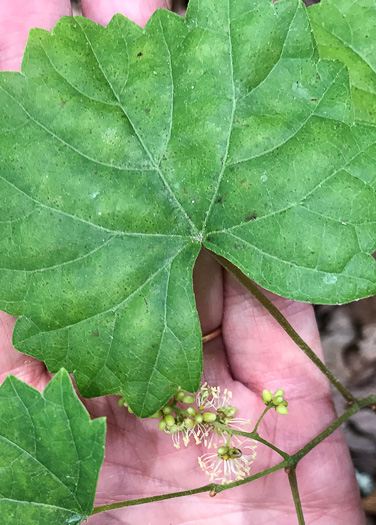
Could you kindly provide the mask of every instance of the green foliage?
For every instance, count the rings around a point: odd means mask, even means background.
[[[345,63],[349,70],[352,98],[355,108],[357,120],[376,125],[376,10],[374,0],[342,0],[338,3],[334,0],[325,0],[308,10],[321,58],[337,59]]]
[[[82,18],[60,20],[51,34],[41,30],[31,31],[21,72],[0,74],[0,190],[4,204],[0,214],[0,308],[19,316],[13,339],[17,349],[43,360],[52,372],[63,366],[74,372],[78,387],[84,396],[98,396],[121,391],[136,414],[143,417],[155,413],[180,387],[192,392],[198,389],[202,368],[201,336],[192,287],[192,268],[202,245],[229,260],[257,283],[281,295],[306,302],[341,303],[376,293],[376,266],[371,254],[376,249],[375,163],[376,128],[354,122],[360,106],[353,107],[347,69],[341,62],[320,60],[304,4],[297,0],[282,0],[274,4],[264,0],[191,0],[186,20],[161,9],[154,14],[144,30],[117,14],[106,29]]]
[[[1,465],[0,488],[0,506],[1,524],[6,525],[24,525],[79,524],[91,514],[99,471],[104,457],[105,419],[90,421],[90,417],[77,397],[68,374],[65,370],[61,370],[52,380],[42,394],[13,376],[8,376],[0,389],[0,461]]]

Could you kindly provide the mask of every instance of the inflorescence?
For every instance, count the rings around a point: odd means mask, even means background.
[[[287,415],[288,411],[287,407],[289,403],[283,398],[284,394],[284,390],[278,389],[273,395],[270,390],[264,390],[262,394],[262,399],[264,403],[267,407],[274,408],[279,414],[283,415]]]
[[[151,417],[155,419],[159,419],[158,428],[165,433],[171,435],[174,446],[179,449],[182,441],[186,447],[193,439],[196,445],[202,445],[209,449],[213,446],[214,451],[205,453],[198,458],[199,465],[206,474],[210,476],[210,481],[224,484],[246,478],[250,473],[250,467],[256,455],[257,442],[247,437],[233,434],[231,430],[251,430],[251,421],[237,417],[238,408],[232,404],[232,393],[226,389],[221,393],[220,387],[212,387],[204,383],[195,396],[182,389],[178,390],[173,398]],[[273,406],[279,414],[287,414],[287,402],[283,399],[284,391],[280,389],[273,394],[268,390],[263,390],[262,399],[267,407],[256,426],[254,433],[263,416]],[[119,401],[119,406],[126,406],[132,412],[123,396]]]

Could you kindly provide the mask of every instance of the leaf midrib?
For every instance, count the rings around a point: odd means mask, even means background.
[[[0,440],[15,448],[21,452],[21,454],[26,456],[30,459],[32,463],[36,463],[42,467],[42,469],[49,473],[54,480],[61,486],[64,487],[64,490],[71,494],[72,498],[77,504],[81,512],[83,512],[81,505],[77,499],[75,494],[70,490],[70,488],[65,485],[61,479],[56,476],[48,467],[39,461],[36,457],[31,454],[26,450],[16,443],[11,440],[0,434]],[[70,510],[69,508],[65,510]]]
[[[349,175],[358,180],[361,180],[364,184],[368,184],[371,189],[375,191],[375,190],[371,185],[360,179],[346,169],[358,156],[363,154],[369,149],[375,146],[376,142],[372,144],[368,144],[364,149],[360,149],[357,153],[342,166],[338,169],[333,172],[324,179],[318,183],[307,193],[297,202],[292,203],[285,207],[256,218],[251,222],[253,223],[264,220],[273,216],[278,215],[284,212],[299,206],[303,206],[303,202],[318,189],[328,182],[329,180],[341,171],[346,171]],[[216,230],[210,231],[210,234],[227,233],[250,223],[247,221],[221,230]],[[315,115],[315,117],[320,118],[326,118],[319,116]],[[356,225],[364,224],[365,223],[360,223]]]
[[[47,209],[65,216],[83,223],[88,225],[92,227],[103,231],[107,233],[114,234],[114,237],[117,236],[127,235],[132,236],[148,236],[170,238],[179,238],[184,240],[191,241],[193,237],[175,234],[148,233],[127,231],[123,230],[112,230],[91,222],[85,219],[69,213],[63,210],[58,209],[48,205],[39,201],[11,182],[1,175],[0,174],[0,179],[31,200],[41,207]],[[30,214],[27,216],[21,218],[17,220],[23,220],[27,218]],[[4,222],[11,222],[9,221],[1,221]]]
[[[222,167],[218,176],[215,189],[213,193],[213,196],[208,209],[206,215],[200,234],[201,238],[203,238],[205,233],[207,223],[211,215],[212,209],[215,201],[217,197],[220,185],[225,171],[227,167],[227,161],[234,119],[236,108],[236,96],[234,75],[233,58],[232,47],[230,7],[230,0],[227,0],[228,14],[228,38],[229,50],[230,70],[232,93],[232,106],[230,118],[229,129],[226,146],[225,152],[222,163]]]
[[[139,132],[128,114],[125,107],[122,104],[118,96],[111,83],[107,77],[94,50],[90,40],[80,22],[78,23],[91,49],[93,55],[104,78],[118,102],[120,108],[128,120],[139,142],[153,165],[154,168],[157,172],[162,182],[173,199],[180,211],[182,212],[185,219],[189,224],[191,228],[193,237],[198,234],[198,230],[187,214],[185,210],[168,183],[162,172],[142,138]]]
[[[319,270],[315,268],[306,267],[299,264],[294,263],[290,261],[286,261],[276,256],[263,251],[258,247],[247,241],[242,238],[230,233],[231,236],[249,246],[259,252],[264,256],[268,258],[274,259],[283,264],[300,268],[306,271],[321,274],[325,277],[328,274],[332,275],[336,275],[348,277],[360,281],[370,283],[375,288],[375,283],[365,277],[360,277],[347,274],[344,274],[343,271],[352,259],[353,259],[354,255],[350,258],[348,262],[344,265],[342,271],[332,272],[327,272],[323,270]],[[239,261],[237,265],[242,270],[243,274],[247,272],[244,270],[244,266]],[[233,261],[236,258],[232,257]]]

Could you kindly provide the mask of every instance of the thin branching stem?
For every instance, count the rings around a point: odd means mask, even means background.
[[[293,498],[299,525],[305,525],[305,522],[301,502],[298,487],[295,467],[288,467],[285,469],[288,475],[289,482]]]
[[[224,491],[254,480],[281,469],[288,465],[287,461],[283,461],[277,465],[259,472],[245,479],[223,485],[212,483],[199,487],[195,489],[177,492],[133,500],[124,501],[100,506],[94,508],[91,515],[120,508],[169,499],[197,494],[205,492],[209,492],[213,490],[217,493]]]
[[[276,447],[276,446],[260,437],[258,433],[254,431],[250,432],[241,431],[233,429],[225,425],[218,422],[213,422],[212,425],[217,428],[230,435],[238,435],[252,439],[261,443],[275,451],[285,459],[289,458],[288,454]]]
[[[272,407],[269,405],[270,406],[266,406],[265,410],[263,412],[256,423],[256,424],[252,432],[257,434],[258,429],[259,425],[261,422],[263,418],[266,414]]]
[[[341,424],[364,407],[371,406],[376,404],[376,395],[372,395],[356,402],[322,432],[293,455],[286,454],[286,459],[274,466],[259,472],[253,475],[237,481],[223,485],[219,485],[214,483],[208,484],[195,489],[177,492],[133,500],[124,501],[95,507],[92,512],[92,515],[98,513],[125,507],[143,504],[151,502],[180,497],[206,492],[214,491],[218,493],[253,481],[271,473],[286,467],[291,467],[295,468],[299,461],[311,450],[337,429]],[[246,435],[248,438],[252,433],[245,433],[238,431],[232,431],[240,435]]]

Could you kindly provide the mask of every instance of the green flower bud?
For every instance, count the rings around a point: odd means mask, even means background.
[[[238,410],[237,407],[229,406],[227,406],[224,411],[225,415],[228,417],[232,417],[237,414]]]
[[[283,406],[287,407],[288,406],[288,402],[285,400],[284,399],[280,405]]]
[[[273,397],[271,392],[269,391],[271,390],[264,390],[262,393],[262,399],[265,405],[266,403],[266,405],[271,402]]]
[[[184,421],[184,426],[189,429],[191,429],[195,426],[195,422],[191,419],[189,418],[185,418]]]
[[[151,416],[149,417],[154,418],[159,418],[163,416],[163,414],[162,410],[158,410],[158,412],[157,412]]]
[[[164,420],[165,419],[160,420],[158,427],[160,429],[158,430],[164,431],[167,426],[167,424]]]
[[[175,419],[172,415],[168,414],[161,420],[165,422],[168,427],[170,427],[175,424]]]
[[[229,452],[229,448],[226,446],[221,446],[223,447],[219,447],[217,451],[219,456],[222,456],[228,453]]]
[[[280,396],[278,396],[273,398],[273,404],[277,406],[281,404],[283,402],[283,398]]]
[[[202,415],[199,414],[195,416],[195,422],[198,423],[202,423],[203,421],[204,420]]]
[[[279,414],[283,415],[287,415],[288,413],[288,409],[287,407],[282,405],[278,405],[276,408],[276,410]]]
[[[285,390],[279,389],[274,393],[274,397],[283,397],[285,392],[283,391]]]
[[[163,413],[166,415],[171,414],[172,410],[172,407],[169,405],[165,405],[162,409]]]
[[[134,413],[132,409],[128,406],[127,405],[128,411],[129,413],[133,414]]]
[[[175,400],[178,401],[182,401],[185,396],[186,396],[186,392],[182,390],[178,390],[175,395]]]
[[[118,402],[118,405],[121,407],[127,406],[126,403],[126,402],[124,398],[120,398]]]
[[[210,423],[215,421],[216,419],[216,414],[211,412],[206,412],[202,414],[204,422],[210,422]]]
[[[190,395],[187,395],[183,397],[182,402],[185,404],[191,404],[195,402],[195,400],[194,396]]]
[[[192,416],[195,416],[197,413],[195,408],[193,407],[188,407],[187,409],[187,413]]]

